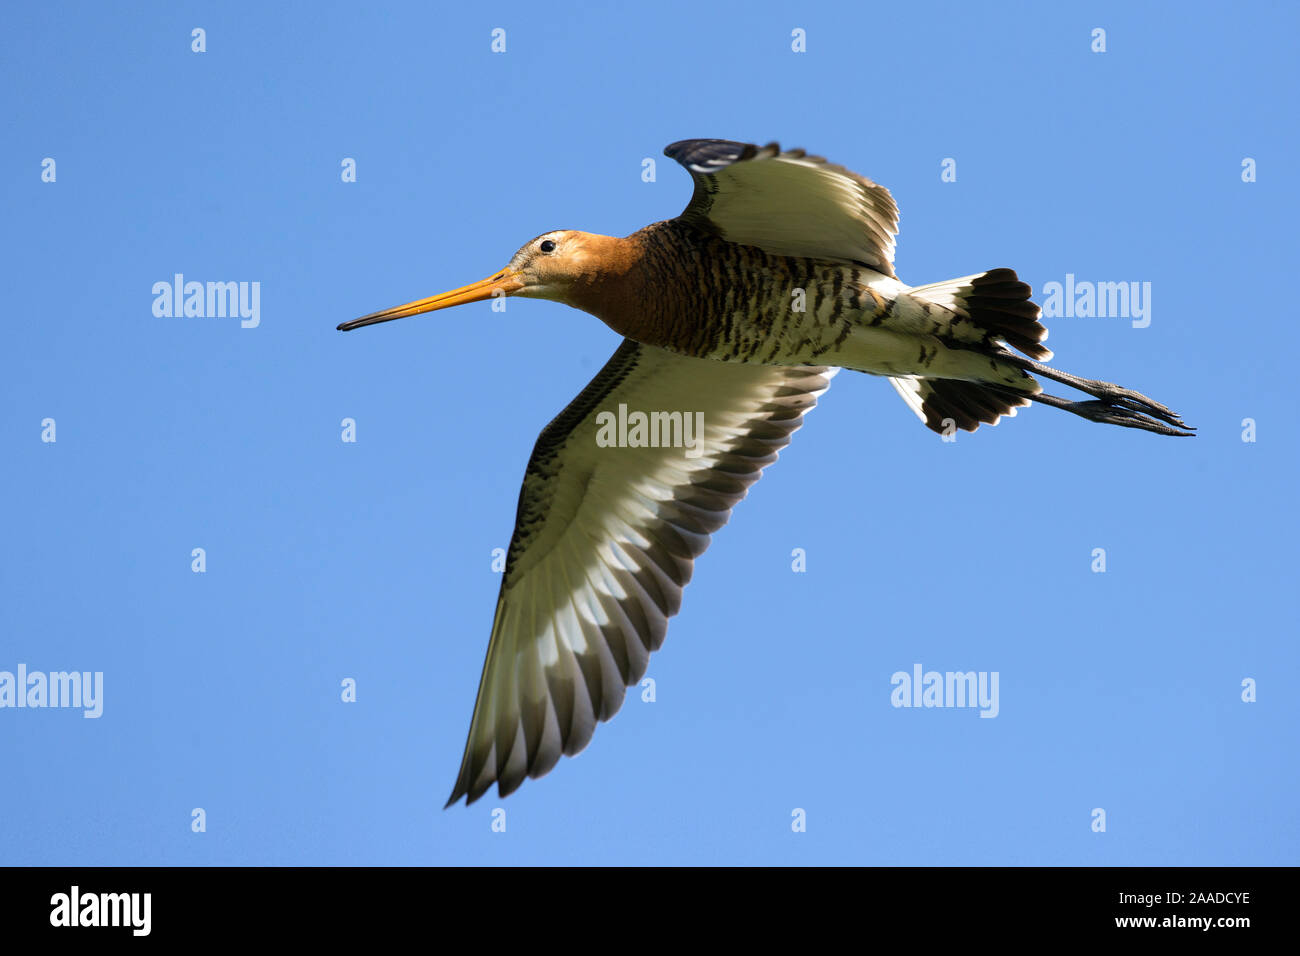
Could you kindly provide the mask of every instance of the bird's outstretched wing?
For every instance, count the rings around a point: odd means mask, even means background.
[[[686,168],[694,179],[696,191],[681,217],[732,242],[758,247],[772,254],[845,260],[859,263],[893,277],[893,264],[899,210],[888,190],[855,173],[798,149],[782,152],[775,142],[763,147],[724,140],[698,139],[672,143],[663,152]]]
[[[606,720],[620,709],[626,689],[644,676],[650,653],[660,647],[696,558],[795,431],[836,370],[819,367],[768,367],[697,360],[626,340],[578,397],[542,431],[527,466],[485,663],[461,768],[448,807],[464,795],[473,803],[496,782],[502,797],[552,769],[562,754],[573,755],[587,746],[598,720]],[[690,417],[691,432],[635,432],[636,414]],[[626,444],[658,436],[660,447],[613,447],[621,413],[626,424]],[[695,438],[696,412],[703,415],[703,447],[663,447]]]

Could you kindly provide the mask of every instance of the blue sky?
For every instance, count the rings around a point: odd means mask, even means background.
[[[0,864],[441,864],[445,863],[1296,864],[1300,855],[1296,613],[1295,273],[1297,13],[1284,5],[1020,4],[978,10],[963,4],[660,3],[581,12],[553,3],[475,5],[43,4],[8,4],[0,44],[6,134],[0,160],[8,322],[1,362],[0,670],[103,672],[103,711],[0,708]],[[660,150],[688,136],[801,145],[889,186],[903,211],[896,268],[914,285],[1009,265],[1038,290],[1065,279],[1151,283],[1149,327],[1121,317],[1049,319],[1058,367],[1135,387],[1176,408],[1200,433],[1186,440],[1094,425],[1042,406],[947,445],[923,427],[883,380],[845,373],[702,559],[663,649],[651,662],[656,701],[635,693],[584,753],[510,797],[442,811],[459,763],[499,584],[490,553],[509,539],[519,483],[534,437],[614,351],[618,337],[593,318],[548,302],[515,300],[502,315],[485,303],[342,335],[337,322],[486,276],[536,233],[564,227],[621,235],[682,210],[691,182]],[[999,673],[1000,713],[891,707],[891,674],[923,669]],[[155,317],[153,286],[179,272],[191,280],[259,282],[261,321]],[[642,182],[642,158],[658,159],[656,181]],[[341,182],[342,159],[356,159],[357,182]],[[356,680],[357,702],[339,700],[344,678]]]

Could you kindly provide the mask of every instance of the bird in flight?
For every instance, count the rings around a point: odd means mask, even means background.
[[[661,645],[697,559],[766,466],[772,464],[840,367],[886,377],[924,424],[942,435],[990,424],[1030,403],[1047,404],[1087,419],[1169,435],[1191,435],[1177,414],[1135,391],[1048,368],[1047,333],[1029,287],[1006,267],[917,287],[904,284],[893,271],[898,209],[887,188],[805,151],[711,139],[675,142],[663,151],[691,174],[695,191],[683,214],[621,238],[560,229],[526,242],[501,271],[468,286],[342,323],[343,331],[504,295],[550,299],[591,313],[625,338],[611,358],[570,404],[542,430],[526,467],[483,670],[460,771],[447,804],[477,801],[494,783],[503,797],[587,746],[597,723],[613,717]],[[1091,397],[1077,401],[1045,394],[1035,376],[1070,386]],[[677,431],[702,422],[691,449]],[[643,427],[656,414],[668,441]]]

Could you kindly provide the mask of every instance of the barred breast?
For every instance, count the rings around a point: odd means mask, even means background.
[[[891,291],[907,288],[897,281],[863,266],[817,259],[772,255],[752,246],[739,245],[707,234],[678,221],[653,224],[637,236],[644,250],[645,272],[655,292],[642,297],[644,325],[633,338],[682,354],[721,361],[779,365],[836,364],[835,357],[856,330],[887,314]]]

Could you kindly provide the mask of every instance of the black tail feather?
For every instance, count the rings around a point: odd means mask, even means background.
[[[918,381],[917,388],[921,412],[928,428],[940,434],[951,434],[954,427],[973,432],[982,424],[997,424],[1001,416],[1014,415],[1016,408],[1030,404],[1030,396],[1001,386],[995,387],[984,383],[952,379],[925,378]]]
[[[1048,330],[1038,321],[1042,312],[1031,300],[1033,292],[1011,269],[999,268],[978,275],[912,288],[912,296],[940,305],[956,316],[939,336],[946,348],[973,351],[993,361],[1067,385],[1092,396],[1092,400],[1076,401],[1014,387],[1007,378],[1001,383],[910,374],[890,378],[899,392],[932,430],[948,436],[955,427],[974,432],[981,424],[996,424],[1002,415],[1015,415],[1015,408],[1035,402],[1056,407],[1089,420],[1175,436],[1191,436],[1194,431],[1174,411],[1138,392],[1111,383],[1079,377],[1052,368],[1037,360],[1050,358],[1053,353],[1042,344]],[[1029,378],[1023,384],[1036,387]]]
[[[987,332],[990,339],[1001,339],[1014,348],[1035,359],[1051,358],[1051,351],[1041,343],[1047,336],[1047,329],[1038,321],[1041,315],[1039,307],[1031,301],[1033,290],[1028,284],[1020,281],[1013,270],[999,267],[973,279],[968,292],[960,297],[973,322]]]

